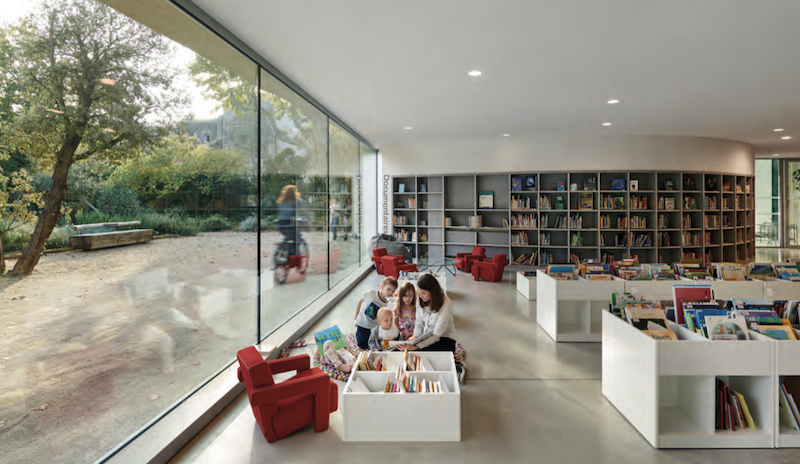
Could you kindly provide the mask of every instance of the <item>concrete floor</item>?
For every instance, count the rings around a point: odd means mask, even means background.
[[[556,344],[535,324],[535,306],[515,291],[514,274],[506,273],[503,283],[474,283],[471,277],[460,273],[455,278],[448,274],[448,288],[455,305],[458,339],[467,349],[468,379],[462,391],[462,442],[441,444],[345,443],[341,441],[342,418],[339,410],[331,416],[331,430],[317,434],[309,427],[273,444],[268,444],[261,434],[244,395],[237,400],[171,462],[175,464],[246,463],[282,462],[293,463],[335,463],[414,462],[420,457],[424,462],[497,463],[523,462],[564,463],[598,462],[603,463],[800,463],[800,450],[686,450],[664,451],[653,449],[601,394],[601,348],[599,344]],[[309,333],[336,324],[344,331],[353,330],[354,305],[362,291],[379,285],[380,276],[372,273]]]

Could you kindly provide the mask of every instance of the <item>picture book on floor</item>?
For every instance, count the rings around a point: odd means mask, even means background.
[[[346,343],[344,337],[338,327],[338,325],[334,325],[334,326],[325,330],[315,333],[314,336],[315,342],[320,356],[324,356],[323,349],[324,343],[328,340],[332,340],[336,350],[338,350],[346,347]]]

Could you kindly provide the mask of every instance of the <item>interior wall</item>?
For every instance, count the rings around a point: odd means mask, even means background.
[[[755,169],[753,149],[749,144],[725,140],[693,137],[661,136],[588,136],[538,135],[491,139],[427,140],[414,140],[410,132],[410,143],[390,144],[381,147],[383,174],[393,175],[509,172],[578,171],[692,171],[747,175],[754,175]]]

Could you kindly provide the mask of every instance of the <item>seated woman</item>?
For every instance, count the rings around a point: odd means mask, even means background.
[[[456,352],[456,331],[454,323],[453,308],[452,302],[444,292],[434,276],[426,274],[419,279],[417,286],[419,290],[414,333],[409,340],[413,340],[428,333],[432,335],[424,340],[420,341],[418,345],[401,344],[396,347],[400,350],[445,351]],[[466,372],[466,365],[462,362],[456,362],[456,368],[458,372],[459,380],[463,383]]]

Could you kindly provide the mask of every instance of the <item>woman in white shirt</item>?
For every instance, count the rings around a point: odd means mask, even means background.
[[[432,334],[416,345],[406,344],[398,345],[398,349],[412,351],[418,350],[427,351],[447,351],[454,352],[456,348],[456,332],[454,321],[453,304],[442,289],[435,277],[429,274],[424,274],[417,283],[418,297],[414,334],[409,340],[413,340],[425,334]],[[463,363],[457,362],[456,367],[459,374],[459,378],[462,382],[467,368]]]

